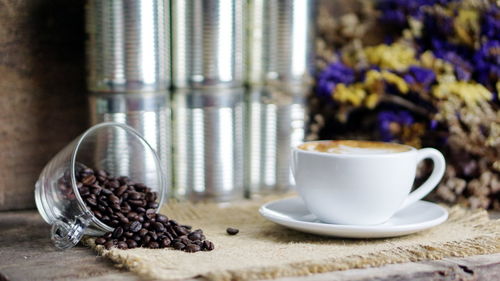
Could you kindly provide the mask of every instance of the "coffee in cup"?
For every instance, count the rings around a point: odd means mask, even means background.
[[[314,214],[321,220],[328,223],[344,224],[373,225],[385,222],[399,210],[421,199],[436,187],[445,172],[445,159],[439,151],[431,148],[417,149],[410,146],[392,143],[349,140],[339,140],[337,141],[321,141],[307,142],[292,148],[292,156],[291,167],[296,183],[296,188],[310,212]],[[410,193],[415,177],[418,162],[428,158],[433,161],[434,167],[430,177],[419,187]]]

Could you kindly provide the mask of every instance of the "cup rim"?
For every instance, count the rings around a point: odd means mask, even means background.
[[[138,138],[140,142],[144,144],[153,154],[154,159],[158,167],[160,176],[159,181],[159,187],[162,191],[159,198],[159,203],[157,211],[160,209],[164,202],[166,194],[165,185],[166,181],[161,162],[156,152],[144,138],[144,137],[131,127],[125,124],[116,122],[103,122],[89,128],[76,139],[76,143],[71,153],[70,163],[71,169],[71,178],[72,188],[80,208],[92,215],[91,221],[101,228],[109,232],[114,230],[114,228],[109,226],[101,221],[96,217],[94,215],[87,206],[81,197],[78,190],[75,176],[76,172],[75,168],[76,166],[76,158],[79,147],[88,135],[97,130],[107,127],[118,127],[133,135]]]
[[[323,152],[313,151],[300,149],[299,146],[308,143],[317,143],[335,141],[352,141],[350,140],[316,140],[314,141],[306,141],[296,145],[291,148],[298,152],[302,153],[315,155],[327,157],[344,158],[381,158],[394,157],[408,154],[416,152],[418,149],[412,146],[404,144],[387,142],[379,141],[357,140],[351,140],[353,141],[368,142],[389,143],[409,148],[408,150],[399,152],[380,154],[338,154]]]

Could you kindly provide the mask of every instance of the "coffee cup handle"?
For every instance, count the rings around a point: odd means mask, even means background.
[[[425,159],[431,159],[434,165],[433,170],[431,174],[427,180],[419,187],[409,194],[403,203],[400,209],[402,209],[418,201],[424,197],[434,189],[440,181],[444,173],[446,168],[446,164],[445,159],[441,152],[435,149],[431,148],[424,148],[417,151],[417,163]]]
[[[290,158],[290,169],[294,178],[295,178],[296,174],[296,165],[297,151],[293,148],[291,149]]]

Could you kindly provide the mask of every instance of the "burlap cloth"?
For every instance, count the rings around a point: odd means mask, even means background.
[[[162,213],[183,223],[203,229],[208,239],[214,242],[216,249],[211,252],[188,253],[167,249],[144,249],[120,250],[116,249],[106,250],[101,246],[94,246],[92,239],[87,240],[88,244],[104,256],[138,274],[141,278],[162,279],[180,279],[201,276],[213,280],[233,280],[266,279],[288,276],[299,276],[334,271],[429,259],[438,259],[454,256],[464,256],[500,252],[500,220],[489,220],[486,211],[471,211],[456,207],[449,209],[450,217],[444,224],[422,232],[398,238],[364,240],[327,238],[294,231],[268,221],[259,215],[258,210],[262,202],[249,201],[224,207],[213,204],[170,203],[162,208]],[[241,229],[237,236],[229,236],[225,231],[227,227],[235,227]]]

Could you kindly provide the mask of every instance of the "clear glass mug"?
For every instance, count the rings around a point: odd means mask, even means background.
[[[57,248],[66,249],[74,246],[79,242],[83,235],[98,235],[115,230],[94,216],[92,212],[83,201],[78,191],[76,173],[82,164],[93,169],[101,169],[109,172],[113,177],[126,176],[136,183],[142,183],[158,193],[158,211],[165,199],[167,191],[167,184],[159,158],[154,150],[139,133],[125,124],[108,122],[96,125],[90,128],[70,143],[52,158],[43,169],[35,186],[35,199],[38,210],[45,221],[52,225],[51,238]]]

